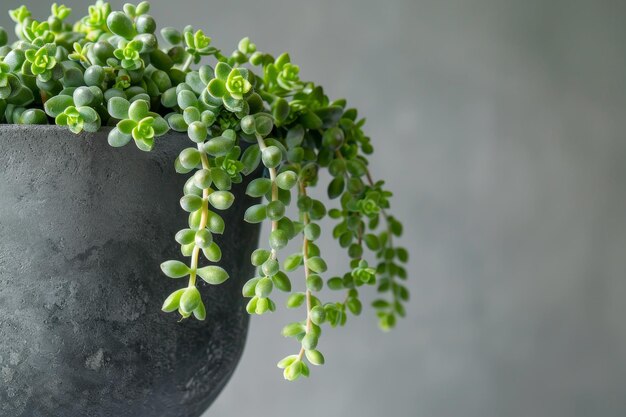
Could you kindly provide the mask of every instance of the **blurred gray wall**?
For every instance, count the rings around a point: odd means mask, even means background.
[[[346,330],[326,330],[320,346],[327,358],[327,366],[313,369],[311,379],[292,384],[284,383],[274,363],[297,348],[278,334],[283,324],[298,317],[283,311],[253,320],[246,351],[234,378],[206,416],[294,416],[544,417],[626,416],[626,84],[626,1],[370,0],[263,0],[218,2],[153,0],[153,13],[163,25],[204,27],[218,46],[231,51],[240,37],[248,34],[264,50],[275,53],[290,50],[293,60],[301,65],[303,77],[323,84],[331,97],[345,97],[368,118],[367,129],[377,150],[372,169],[395,193],[395,213],[406,222],[404,243],[411,251],[410,273],[412,296],[407,319],[388,335],[378,332],[371,313],[351,322]],[[326,235],[323,248],[330,258],[335,248]],[[82,15],[84,2],[66,1]],[[345,265],[341,258],[330,263],[335,271]],[[31,8],[43,14],[43,2],[35,1]],[[22,2],[3,0],[3,10]],[[0,16],[0,24],[8,25],[8,17]]]

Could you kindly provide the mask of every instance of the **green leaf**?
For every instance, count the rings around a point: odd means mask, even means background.
[[[288,256],[284,261],[283,266],[286,271],[292,271],[298,268],[302,263],[302,261],[303,257],[301,253],[295,253],[293,254]]]
[[[262,277],[256,277],[247,281],[244,285],[242,289],[242,295],[245,297],[250,298],[248,297],[253,297],[255,293],[255,289],[257,284],[261,278]]]
[[[188,266],[182,262],[175,260],[171,260],[169,261],[163,262],[160,266],[165,275],[171,278],[181,278],[189,275],[190,271]]]
[[[252,254],[251,255],[251,261],[252,265],[256,266],[260,266],[261,265],[269,259],[270,255],[270,251],[263,249],[259,248],[259,249],[254,250]]]
[[[318,275],[314,274],[307,276],[306,283],[307,289],[314,292],[320,292],[323,287],[323,282],[322,278]]]
[[[136,6],[129,3],[125,3],[127,4],[124,4],[123,9],[125,14],[130,17],[133,18],[137,16],[136,11]]]
[[[305,354],[308,360],[311,364],[319,366],[324,364],[325,362],[324,355],[323,357],[322,353],[317,350],[313,349],[309,350],[305,350]]]
[[[256,133],[255,118],[252,114],[247,116],[243,117],[240,122],[240,125],[243,132],[249,135],[252,135]]]
[[[191,140],[198,143],[204,142],[208,135],[208,130],[207,125],[200,121],[194,121],[189,124],[188,131],[188,135]],[[193,107],[188,107],[188,109],[196,109]]]
[[[27,109],[21,113],[17,122],[18,124],[22,124],[33,125],[38,124],[43,125],[48,124],[48,118],[43,110],[39,109],[31,108],[32,109]]]
[[[273,105],[273,111],[272,113],[275,120],[280,124],[288,118],[290,110],[289,103],[285,99],[279,98]]]
[[[207,226],[210,231],[215,234],[222,234],[225,229],[225,223],[222,217],[216,213],[209,210],[208,213]]]
[[[248,313],[249,314],[253,314],[256,312],[256,308],[258,303],[258,297],[254,296],[247,304],[246,306],[246,310]]]
[[[176,29],[172,27],[166,27],[162,29],[161,29],[160,33],[165,40],[172,45],[177,45],[181,43],[182,41],[182,34]]]
[[[179,244],[184,245],[194,242],[196,231],[195,231],[191,229],[183,229],[176,233],[175,238],[175,239]]]
[[[277,221],[283,218],[285,214],[286,208],[283,202],[279,200],[269,202],[267,205],[267,217],[274,221]]]
[[[347,300],[346,304],[348,308],[354,315],[358,315],[361,313],[362,309],[362,305],[359,299],[355,297],[351,297]]]
[[[168,296],[164,302],[162,307],[162,311],[167,312],[172,312],[178,310],[181,296],[185,292],[186,288],[184,288],[175,291]]]
[[[378,299],[372,302],[372,307],[376,309],[385,309],[390,307],[390,303],[387,301],[382,299]]]
[[[129,119],[126,119],[119,121],[116,126],[117,128],[122,134],[127,135],[131,135],[131,134],[133,130],[137,125],[138,124],[134,121]]]
[[[5,29],[0,27],[0,46],[4,46],[7,44],[8,40],[8,35]]]
[[[177,95],[177,102],[179,107],[184,110],[189,107],[198,107],[198,100],[194,92],[189,90],[181,90]]]
[[[177,99],[177,91],[176,87],[172,87],[163,92],[161,96],[161,103],[164,107],[171,108],[175,107],[178,104]],[[178,113],[174,113],[174,114],[179,115]]]
[[[289,129],[285,141],[288,148],[293,148],[301,145],[302,144],[305,132],[304,128],[299,124]]]
[[[322,139],[322,143],[324,147],[327,147],[333,150],[340,148],[344,141],[344,134],[342,129],[337,127],[332,127],[324,132]]]
[[[216,78],[222,81],[226,81],[229,75],[232,70],[231,66],[224,62],[218,62],[214,70]]]
[[[303,362],[299,360],[298,360],[296,361],[295,361],[284,369],[283,375],[286,380],[291,381],[297,380],[302,374],[303,370]]]
[[[270,309],[270,300],[267,298],[260,298],[255,296],[256,300],[257,299],[255,312],[258,316],[263,314]]]
[[[298,292],[299,293],[294,293],[289,296],[287,300],[286,304],[288,308],[296,308],[302,305],[305,301],[306,297],[304,293]]]
[[[235,140],[224,136],[218,136],[207,141],[204,145],[203,150],[210,155],[215,156],[223,156],[227,154],[232,150],[235,144]]]
[[[168,132],[169,128],[169,126],[166,120],[160,116],[155,116],[153,122],[152,127],[154,131],[154,135],[157,137],[161,136]]]
[[[408,262],[408,253],[406,249],[404,248],[397,248],[396,250],[396,254],[399,260],[404,263]]]
[[[288,236],[286,232],[282,230],[278,229],[274,230],[270,233],[269,240],[270,246],[272,249],[279,250],[283,248],[287,245],[288,241]]]
[[[194,230],[199,230],[203,212],[199,209],[190,212],[188,221],[189,227],[190,228]],[[195,196],[194,194],[194,197],[196,197],[200,198],[200,196]]]
[[[244,105],[245,101],[241,99],[237,99],[229,95],[224,95],[226,96],[222,97],[223,103],[227,110],[228,110],[232,112],[240,112],[244,109]]]
[[[261,268],[262,271],[265,276],[272,276],[278,272],[280,267],[278,262],[276,259],[270,258],[263,263],[263,264]]]
[[[99,120],[99,116],[97,112],[92,108],[87,106],[79,106],[81,107],[77,107],[77,109],[85,124],[86,123],[93,123],[97,121],[95,120]]]
[[[326,284],[331,290],[342,290],[343,288],[343,279],[342,279],[338,277],[332,277],[334,278],[330,278]]]
[[[211,170],[207,169],[201,169],[196,171],[193,177],[195,185],[200,189],[205,189],[209,188],[212,182]]]
[[[244,169],[241,171],[246,175],[248,175],[255,171],[259,165],[261,160],[261,152],[259,146],[255,144],[248,147],[244,152],[240,160],[244,166]]]
[[[180,301],[180,310],[185,313],[191,313],[198,307],[201,302],[201,297],[198,289],[194,286],[187,288],[182,295]]]
[[[377,236],[373,234],[367,234],[364,236],[364,240],[369,250],[375,251],[379,249],[380,248],[380,244],[379,240]]]
[[[204,304],[201,299],[199,303],[197,306],[193,311],[194,317],[198,320],[202,321],[206,319],[206,309]]]
[[[190,169],[194,168],[200,164],[201,159],[201,155],[199,151],[195,148],[190,147],[185,149],[180,153],[179,158],[181,165],[186,168]]]
[[[183,209],[188,212],[194,212],[198,210],[202,207],[202,198],[198,196],[194,195],[184,195],[180,200],[180,204]]]
[[[321,128],[323,124],[322,120],[311,110],[307,110],[300,116],[298,120],[304,128],[312,130],[317,130]]]
[[[108,137],[108,142],[110,146],[115,147],[120,147],[124,146],[130,142],[132,138],[131,134],[124,134],[116,127],[109,132]]]
[[[264,165],[268,168],[274,168],[278,166],[282,161],[282,153],[280,149],[276,146],[270,146],[262,150],[262,160]]]
[[[323,218],[326,213],[326,209],[322,202],[318,200],[312,200],[312,203],[311,208],[309,213],[312,220],[318,220],[322,218]]]
[[[209,195],[209,203],[214,207],[219,210],[225,210],[229,208],[233,203],[235,199],[234,195],[228,191],[215,191]]]
[[[312,332],[311,332],[307,334],[306,334],[302,340],[301,343],[302,343],[302,347],[306,350],[313,350],[317,346],[318,340],[318,336],[316,335]]]
[[[136,35],[136,31],[134,25],[132,21],[124,12],[114,11],[108,15],[107,20],[107,25],[110,30],[115,34],[120,36],[126,39],[132,39]]]
[[[314,223],[310,223],[305,226],[304,230],[304,234],[307,240],[312,241],[314,241],[318,239],[321,233],[321,229],[320,226]]]
[[[312,257],[307,260],[306,264],[307,268],[308,268],[314,272],[318,273],[322,273],[326,271],[327,267],[326,263],[323,259],[318,256],[314,257]]]
[[[108,100],[107,107],[108,113],[114,118],[122,120],[123,119],[127,119],[130,105],[129,101],[123,98],[119,97],[113,97]]]
[[[291,355],[284,358],[280,361],[278,362],[277,367],[281,369],[283,369],[292,364],[293,362],[297,360],[298,356],[299,355]]]
[[[310,314],[312,322],[318,326],[324,323],[326,318],[326,314],[325,310],[322,306],[318,305],[318,306],[313,307]]]
[[[273,128],[273,122],[272,117],[266,114],[259,114],[255,116],[255,129],[256,133],[264,137],[270,134]]]
[[[46,113],[51,117],[56,117],[60,114],[64,112],[66,108],[73,105],[73,98],[69,96],[65,95],[59,95],[50,98],[45,102],[44,107]]]
[[[266,206],[263,204],[257,204],[250,207],[245,211],[244,216],[244,220],[249,223],[259,223],[265,220],[267,215],[266,214]]]
[[[279,174],[276,178],[276,183],[278,187],[284,190],[290,190],[296,185],[297,181],[297,174],[292,171],[288,170]]]
[[[255,295],[260,298],[264,298],[268,297],[271,293],[273,289],[273,283],[271,279],[267,277],[263,277],[265,278],[260,279],[256,286],[255,287]]]
[[[346,166],[345,159],[341,158],[339,159],[335,159],[331,161],[328,167],[329,173],[334,177],[340,176],[344,175],[344,174],[346,170]]]
[[[337,176],[329,183],[327,192],[330,199],[334,199],[338,197],[343,193],[345,186],[345,181],[343,176]]]
[[[186,122],[185,121],[183,116],[177,113],[170,113],[172,114],[168,115],[166,120],[168,123],[171,129],[178,132],[186,132],[188,128],[188,126]]]
[[[210,265],[197,269],[197,275],[201,277],[204,281],[212,285],[218,285],[226,281],[229,277],[228,273],[222,268],[218,266],[214,265]]]
[[[145,152],[148,152],[152,150],[154,145],[154,139],[153,137],[147,138],[143,138],[139,137],[141,138],[134,138],[135,140],[135,144],[137,148]],[[135,128],[134,131],[136,130]]]
[[[178,157],[177,157],[174,162],[175,171],[180,174],[186,174],[192,171],[194,169],[192,168],[188,169],[188,168],[183,167]]]
[[[13,104],[17,106],[26,106],[30,104],[34,101],[34,96],[32,91],[30,88],[23,86],[19,86],[19,88],[15,89],[7,99],[7,104]]]
[[[226,173],[223,169],[219,168],[212,168],[211,171],[213,182],[219,190],[228,190],[231,188],[232,182],[230,175]]]
[[[99,116],[98,116],[96,120],[92,122],[88,122],[84,123],[83,128],[84,131],[89,132],[95,133],[99,130],[101,126],[101,122]]]
[[[82,106],[86,106],[95,105],[97,101],[97,98],[93,91],[87,87],[83,86],[76,88],[73,94],[74,105],[77,107]]]
[[[221,80],[216,78],[210,81],[207,87],[208,90],[211,95],[212,96],[218,98],[222,98],[229,92],[227,92],[225,83]]]
[[[283,327],[281,334],[285,337],[294,337],[301,334],[305,332],[305,327],[302,323],[298,322],[293,322]]]
[[[222,254],[221,250],[218,245],[214,242],[207,248],[203,249],[203,253],[207,259],[208,260],[212,262],[218,262],[221,260]]]
[[[195,245],[203,249],[209,247],[213,241],[213,239],[212,235],[210,231],[206,229],[201,229],[196,232],[194,237],[194,241]]]
[[[130,118],[134,121],[138,122],[148,116],[149,110],[149,105],[147,101],[141,100],[136,100],[131,103],[128,110],[128,114]]]
[[[286,292],[290,292],[292,287],[291,282],[288,277],[284,272],[280,271],[277,272],[277,273],[273,275],[271,279],[274,284],[275,287],[282,291]]]

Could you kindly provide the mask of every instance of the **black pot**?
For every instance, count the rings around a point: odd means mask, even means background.
[[[222,215],[227,225],[224,236],[215,237],[224,252],[221,264],[232,277],[220,286],[199,285],[207,310],[207,320],[201,323],[192,318],[179,323],[177,313],[164,314],[160,309],[165,296],[186,284],[186,280],[174,280],[164,277],[158,265],[166,259],[183,259],[173,235],[186,225],[186,216],[178,204],[186,176],[174,173],[173,162],[179,151],[191,144],[183,135],[172,133],[160,138],[153,152],[141,152],[131,144],[121,149],[111,148],[106,142],[107,131],[76,136],[59,127],[1,125],[0,134],[1,163],[0,168],[0,417],[48,417],[201,416],[229,379],[243,351],[248,322],[240,289],[253,272],[248,259],[258,240],[259,228],[242,221],[244,209],[255,202],[244,196],[245,183],[233,188],[237,203]]]

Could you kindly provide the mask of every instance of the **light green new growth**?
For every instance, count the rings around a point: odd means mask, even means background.
[[[0,27],[0,123],[39,124],[54,123],[68,127],[74,133],[98,131],[102,125],[113,127],[107,138],[111,146],[120,147],[133,141],[140,150],[150,151],[167,131],[185,132],[192,143],[174,161],[177,173],[189,174],[179,205],[188,213],[188,226],[174,236],[186,261],[170,260],[161,263],[162,272],[172,279],[186,279],[186,284],[166,297],[162,310],[179,313],[182,318],[206,319],[206,310],[198,286],[198,278],[213,286],[228,280],[228,272],[218,266],[222,252],[212,236],[223,233],[227,226],[218,211],[228,210],[236,199],[230,190],[246,176],[254,176],[245,192],[258,201],[245,211],[245,222],[271,224],[269,241],[250,255],[258,273],[243,286],[243,296],[249,298],[247,312],[260,315],[275,310],[274,289],[288,293],[286,307],[303,309],[303,320],[285,325],[282,334],[296,339],[300,347],[278,363],[288,381],[309,375],[308,364],[321,365],[326,361],[318,348],[323,325],[344,326],[349,315],[361,314],[360,290],[373,285],[381,296],[372,303],[384,331],[394,327],[397,316],[404,316],[409,293],[402,281],[406,279],[407,250],[394,246],[394,238],[402,234],[402,224],[389,213],[390,192],[370,175],[367,157],[374,149],[362,129],[365,121],[342,100],[331,101],[320,86],[300,79],[300,72],[287,53],[276,57],[259,51],[248,38],[243,38],[231,54],[223,54],[201,30],[165,28],[159,32],[168,46],[161,45],[155,34],[157,27],[148,2],[124,5],[122,11],[112,11],[110,5],[100,0],[88,8],[88,15],[71,24],[67,21],[72,9],[54,4],[47,20],[37,21],[25,6],[10,11],[18,40],[9,45],[6,31]],[[341,276],[328,276],[327,265],[316,242],[323,231],[319,224],[327,215],[337,222],[331,234],[347,252],[350,268]],[[325,202],[309,197],[307,190],[318,185],[320,170],[327,170],[333,178],[327,186],[328,198],[337,205],[328,211]],[[320,292],[325,286],[339,294],[338,301],[322,301]],[[297,241],[300,250],[283,258],[279,253],[291,241]],[[297,207],[297,218],[290,218],[287,213],[290,206]],[[207,57],[214,61],[214,67],[201,62]]]

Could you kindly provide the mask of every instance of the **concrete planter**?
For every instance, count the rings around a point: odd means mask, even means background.
[[[245,184],[235,187],[236,204],[223,215],[227,225],[225,235],[217,238],[223,250],[222,266],[230,272],[231,279],[219,287],[200,286],[207,308],[207,320],[177,323],[178,315],[161,313],[160,306],[167,294],[185,284],[165,277],[158,267],[163,260],[181,258],[173,234],[185,225],[186,216],[178,204],[186,177],[175,173],[172,164],[178,152],[190,143],[175,132],[158,139],[154,152],[144,153],[130,145],[121,149],[110,148],[106,141],[107,131],[77,136],[57,127],[1,125],[0,134],[1,163],[0,168],[0,415],[15,417],[110,417],[115,416],[198,417],[207,409],[231,376],[243,349],[248,322],[240,289],[253,272],[248,259],[258,240],[259,228],[242,221],[244,209],[253,202],[244,196]]]

